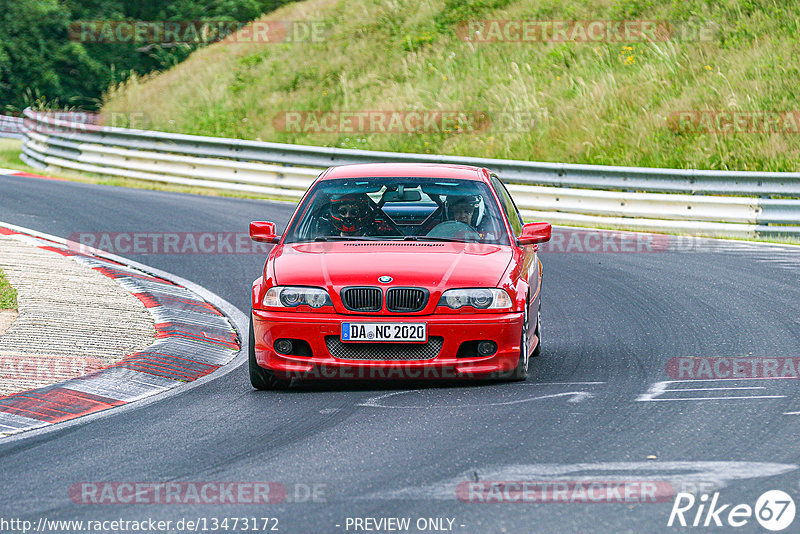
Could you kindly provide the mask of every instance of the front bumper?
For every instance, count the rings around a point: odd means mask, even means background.
[[[427,379],[477,377],[490,377],[511,371],[518,365],[523,313],[479,314],[441,314],[422,316],[391,316],[383,315],[365,316],[292,312],[280,312],[253,310],[253,320],[256,360],[259,366],[268,369],[280,378],[334,378],[353,379],[370,378]],[[364,322],[427,323],[429,339],[437,336],[443,338],[442,347],[435,358],[423,360],[355,360],[335,358],[328,349],[325,338],[329,336],[339,337],[342,322]],[[492,340],[498,347],[496,354],[486,357],[455,357],[462,342]],[[275,341],[282,338],[303,340],[310,345],[312,356],[281,355],[273,349]]]

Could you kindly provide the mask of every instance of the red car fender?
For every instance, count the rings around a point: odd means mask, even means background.
[[[531,286],[531,298],[532,300],[538,297],[541,290],[541,286],[543,270],[542,261],[537,258],[537,268],[536,270],[537,278],[534,285]]]
[[[272,248],[265,263],[262,276],[257,279],[253,282],[251,300],[253,310],[262,308],[262,304],[265,293],[268,289],[277,285],[277,283],[272,260],[275,256],[275,252],[279,247],[277,246]]]
[[[500,280],[497,287],[503,289],[508,292],[514,303],[513,311],[521,313],[524,309],[528,292],[528,282],[524,279],[523,264],[523,252],[519,247],[514,247],[512,258],[506,270]]]
[[[517,284],[515,291],[514,299],[515,299],[514,311],[519,312],[523,312],[527,301],[528,288],[528,284],[520,279]]]
[[[258,309],[263,299],[262,285],[263,277],[260,277],[254,281],[252,286],[251,301],[251,307],[254,309]]]

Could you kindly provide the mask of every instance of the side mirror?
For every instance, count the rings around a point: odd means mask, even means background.
[[[551,239],[552,227],[550,223],[544,222],[538,222],[534,223],[523,224],[522,233],[518,238],[519,246],[523,246],[546,242]]]
[[[280,236],[276,235],[276,231],[275,222],[255,221],[250,223],[249,230],[250,236],[253,241],[269,243],[276,243],[280,240]]]

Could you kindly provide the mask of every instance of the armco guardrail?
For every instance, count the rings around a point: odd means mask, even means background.
[[[0,138],[23,138],[23,121],[22,117],[17,117],[0,115]]]
[[[333,165],[374,162],[427,162],[484,166],[496,171],[507,184],[526,219],[541,219],[563,224],[729,236],[800,235],[800,200],[790,197],[800,197],[800,173],[773,173],[656,169],[547,163],[437,155],[369,151],[250,141],[98,126],[61,120],[45,112],[26,110],[23,158],[29,165],[40,168],[50,166],[101,174],[188,185],[229,189],[298,199],[323,168]]]

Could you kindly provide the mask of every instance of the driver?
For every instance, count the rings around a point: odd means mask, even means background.
[[[331,223],[341,236],[364,236],[369,235],[375,221],[375,215],[369,204],[367,197],[362,194],[346,194],[333,196],[330,201],[329,211]]]
[[[447,212],[450,219],[470,226],[475,229],[475,217],[477,209],[479,205],[479,200],[473,195],[458,195],[460,196],[449,195],[446,201]]]

